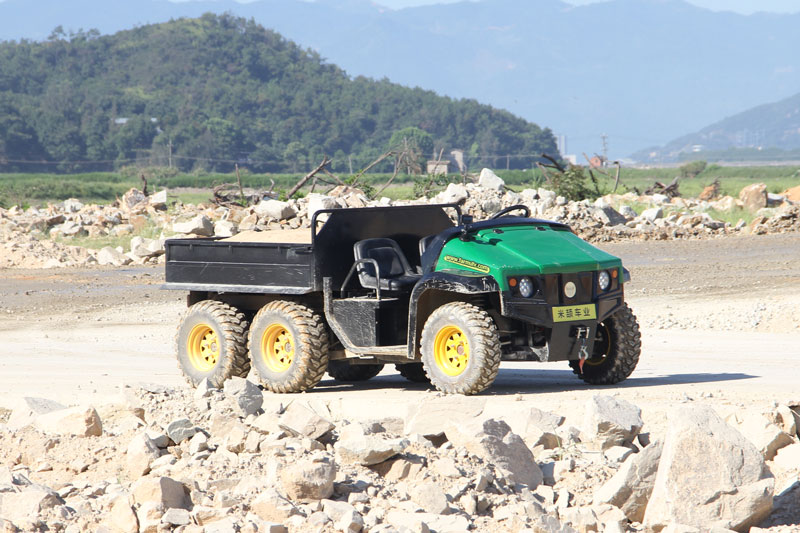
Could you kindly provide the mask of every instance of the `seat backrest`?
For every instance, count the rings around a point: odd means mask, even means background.
[[[375,238],[359,241],[354,244],[354,251],[355,259],[374,259],[378,265],[380,277],[388,279],[413,273],[407,260],[399,246],[394,240],[385,238]],[[373,265],[369,263],[358,265],[357,269],[362,286],[366,288],[375,288],[377,279]]]
[[[418,244],[420,257],[423,255],[428,246],[435,238],[438,234],[432,234],[434,235],[429,235],[420,239]]]

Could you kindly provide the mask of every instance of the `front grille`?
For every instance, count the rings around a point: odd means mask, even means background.
[[[544,293],[547,303],[553,305],[574,305],[592,302],[594,297],[595,276],[595,272],[582,272],[578,273],[558,274],[544,275]],[[570,281],[576,285],[576,293],[574,297],[570,298],[565,297],[563,286]]]

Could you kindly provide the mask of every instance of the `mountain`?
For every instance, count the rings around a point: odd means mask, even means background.
[[[657,145],[747,108],[788,97],[800,90],[800,16],[759,13],[747,16],[698,8],[679,0],[614,0],[577,7],[555,0],[488,0],[390,10],[364,0],[257,0],[243,5],[230,0],[171,3],[164,0],[78,0],[66,4],[60,0],[7,0],[0,4],[0,38],[46,38],[58,24],[70,29],[97,28],[105,33],[130,26],[211,11],[248,17],[315,51],[353,76],[361,75],[430,90],[456,98],[472,98],[540,123],[567,137],[567,153],[601,152],[601,135],[608,134],[609,156],[617,159],[645,146]]]
[[[740,150],[742,157],[757,158],[757,152],[766,148],[788,151],[800,151],[800,93],[780,101],[756,107],[724,119],[691,134],[682,136],[661,147],[650,148],[635,154],[637,160],[649,162],[674,161],[690,157],[695,153],[699,158],[708,153],[730,151],[729,156]],[[773,157],[780,154],[770,150]]]
[[[65,34],[59,30],[44,42],[0,42],[0,164],[5,159],[4,169],[29,170],[60,162],[63,169],[93,169],[157,158],[165,164],[175,161],[184,169],[199,167],[229,171],[237,161],[253,170],[296,171],[311,168],[326,154],[334,157],[338,169],[361,168],[386,151],[394,134],[396,145],[406,136],[420,149],[419,157],[432,157],[434,150],[463,148],[474,163],[496,164],[496,153],[527,155],[502,159],[510,168],[529,168],[541,153],[558,153],[552,133],[509,113],[471,100],[455,100],[426,91],[360,77],[354,79],[316,54],[251,21],[227,15],[208,14],[196,19],[183,19],[135,28],[104,37],[93,31]],[[24,162],[45,161],[37,166]]]

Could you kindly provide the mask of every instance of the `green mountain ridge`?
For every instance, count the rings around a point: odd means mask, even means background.
[[[769,159],[781,159],[783,151],[786,158],[797,159],[800,155],[800,93],[776,102],[758,106],[726,118],[708,126],[694,133],[682,136],[661,147],[642,150],[633,156],[639,161],[673,161],[689,159],[693,156],[725,160],[735,159],[758,160],[760,152],[767,152]]]
[[[435,150],[465,149],[475,164],[501,164],[494,156],[505,154],[523,155],[502,160],[503,167],[526,168],[542,153],[557,154],[555,140],[550,130],[473,100],[456,100],[417,88],[404,88],[385,79],[351,78],[343,70],[252,21],[227,15],[210,15],[142,26],[104,37],[93,31],[67,35],[58,29],[45,42],[0,42],[0,171],[23,170],[60,170],[97,170],[136,162],[171,164],[185,170],[196,168],[227,171],[237,162],[255,171],[299,171],[314,165],[327,153],[340,169],[367,164],[387,149],[390,137],[399,130],[415,126],[429,133]]]

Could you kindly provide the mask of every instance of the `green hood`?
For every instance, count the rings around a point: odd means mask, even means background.
[[[529,275],[580,272],[622,267],[620,259],[605,252],[584,241],[565,228],[554,228],[545,224],[531,224],[484,229],[475,233],[473,240],[465,241],[455,238],[445,244],[436,266],[436,270],[460,269],[475,272],[491,273],[504,289],[506,276],[525,274]]]

